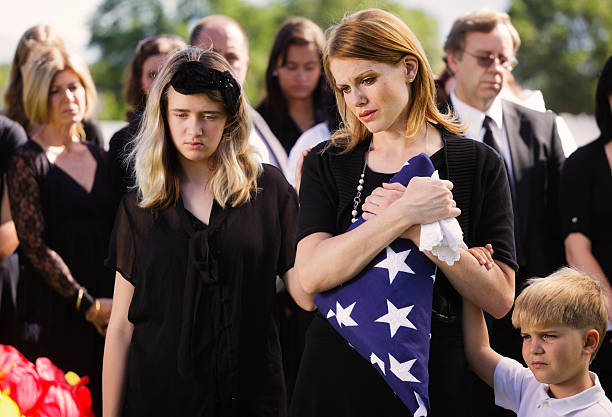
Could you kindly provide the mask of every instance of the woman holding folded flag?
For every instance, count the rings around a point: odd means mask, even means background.
[[[504,164],[497,154],[479,143],[457,136],[462,130],[450,115],[440,114],[436,107],[433,75],[420,44],[408,27],[398,17],[378,9],[367,9],[346,17],[332,31],[324,55],[325,72],[334,90],[345,127],[333,134],[332,140],[313,149],[304,160],[300,192],[296,268],[302,288],[314,295],[319,310],[307,333],[307,340],[290,409],[290,416],[347,416],[466,415],[468,398],[460,319],[461,297],[466,297],[496,318],[507,314],[513,303],[515,262],[511,201]],[[493,262],[483,261],[469,254],[467,247],[493,245]],[[407,187],[394,181],[408,178]],[[433,251],[418,252],[419,244]],[[427,244],[434,236],[439,246]]]

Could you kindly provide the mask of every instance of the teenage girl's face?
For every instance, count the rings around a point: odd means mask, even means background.
[[[54,78],[49,91],[49,123],[60,126],[73,124],[79,122],[83,119],[86,106],[86,97],[85,90],[80,79],[74,71],[68,69],[60,72]]]
[[[167,110],[168,125],[173,143],[178,152],[179,161],[183,164],[193,162],[207,162],[217,149],[221,140],[227,117],[222,104],[214,101],[205,93],[185,95],[179,93],[170,85],[167,94],[168,105]]]
[[[413,56],[407,56],[397,64],[392,64],[353,58],[332,58],[330,68],[335,80],[335,87],[342,95],[347,107],[362,124],[373,134],[390,131],[405,132],[411,96],[410,80],[417,76],[418,62]]]
[[[168,54],[157,54],[148,57],[144,62],[142,68],[141,81],[141,86],[142,90],[147,97],[154,82],[157,75],[163,66],[167,61],[169,57]]]
[[[288,48],[284,66],[281,57],[276,68],[280,88],[284,96],[288,101],[309,99],[313,95],[319,81],[321,73],[321,63],[316,46],[313,42],[305,45],[292,45]]]

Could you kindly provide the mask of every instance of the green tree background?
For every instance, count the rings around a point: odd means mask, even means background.
[[[171,11],[163,0],[104,0],[90,21],[91,36],[90,45],[100,50],[100,59],[90,67],[100,95],[100,108],[98,114],[99,119],[122,119],[125,109],[121,91],[126,68],[131,60],[138,41],[148,36],[163,33],[177,34],[188,40],[189,33],[196,20],[209,14],[218,13],[230,16],[236,20],[244,27],[250,42],[250,64],[245,89],[251,103],[256,104],[261,100],[264,88],[264,75],[268,60],[268,55],[276,32],[287,18],[294,16],[304,16],[313,20],[324,29],[337,22],[347,13],[369,7],[379,7],[397,14],[408,24],[422,43],[434,70],[442,70],[440,42],[437,35],[438,28],[436,20],[425,12],[406,8],[392,0],[287,0],[275,0],[262,5],[256,5],[243,0],[178,0]]]
[[[557,112],[580,113],[584,112],[594,114],[594,97],[598,75],[605,61],[612,51],[612,0],[513,0],[510,5],[509,12],[513,22],[521,37],[522,44],[518,54],[519,64],[514,71],[516,78],[523,87],[542,90],[547,106]]]

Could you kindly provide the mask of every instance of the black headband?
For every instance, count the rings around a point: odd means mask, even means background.
[[[217,90],[220,92],[228,112],[232,116],[236,114],[238,110],[240,99],[240,86],[228,70],[223,72],[205,66],[204,64],[198,61],[188,61],[180,64],[170,83],[175,90],[181,94],[188,95],[203,93],[213,90]]]

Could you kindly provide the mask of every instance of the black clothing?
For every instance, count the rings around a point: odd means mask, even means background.
[[[608,280],[612,280],[612,174],[604,147],[607,142],[601,138],[578,149],[567,159],[563,169],[561,193],[561,218],[562,234],[564,239],[571,233],[578,232],[589,238],[593,255],[601,266]]]
[[[291,416],[354,415],[406,415],[407,411],[369,362],[353,351],[346,342],[321,315],[317,314],[310,328],[290,411]],[[447,178],[454,182],[453,194],[462,212],[458,219],[464,233],[464,240],[469,247],[480,246],[491,243],[495,249],[494,258],[516,269],[510,196],[506,173],[501,158],[487,146],[443,132],[444,148],[433,155],[431,159],[441,178]],[[326,232],[335,235],[344,233],[350,224],[356,187],[364,162],[369,143],[365,140],[350,153],[339,155],[334,147],[322,152],[328,142],[319,145],[310,152],[304,163],[300,193],[300,209],[297,241],[315,232]],[[461,327],[461,297],[439,270],[434,287],[430,359],[430,401],[432,405],[432,416],[464,415],[463,410],[467,408],[464,381],[467,370],[465,365]],[[384,181],[388,181],[393,174],[377,174],[367,169],[362,196],[367,196]]]
[[[256,109],[266,122],[276,137],[281,142],[288,156],[294,144],[303,132],[288,113],[281,116],[279,109],[271,109],[262,102]],[[329,116],[328,111],[324,108],[314,108],[314,114],[315,122],[313,126],[324,121],[328,120]]]
[[[111,181],[113,192],[115,199],[118,203],[134,184],[133,173],[133,169],[126,164],[126,158],[131,150],[130,143],[137,133],[140,125],[142,113],[136,113],[126,126],[114,133],[109,142],[109,148],[108,152],[109,156]]]
[[[85,135],[85,142],[98,146],[100,149],[104,149],[104,139],[102,131],[100,126],[98,122],[94,119],[90,119],[82,120],[83,128]]]
[[[249,202],[237,207],[221,207],[214,201],[208,225],[202,223],[185,209],[181,200],[174,206],[158,211],[138,207],[135,190],[124,197],[118,211],[107,264],[114,267],[135,287],[127,318],[134,326],[128,358],[127,375],[126,416],[174,415],[201,416],[284,416],[286,404],[278,332],[273,315],[276,276],[283,276],[293,265],[295,253],[294,245],[297,198],[293,189],[275,167],[264,165],[264,171],[258,180],[259,191]]]
[[[16,122],[0,114],[0,198],[4,189],[3,178],[4,174],[7,174],[9,159],[16,149],[27,141],[27,136],[23,128]]]
[[[16,328],[18,323],[15,309],[16,307],[16,288],[19,276],[18,259],[18,255],[14,253],[0,262],[0,344],[12,345],[19,348],[19,336]],[[4,191],[4,176],[7,172],[9,159],[17,148],[27,141],[27,136],[21,125],[0,114],[0,200]],[[0,206],[0,215],[2,214]]]
[[[93,145],[86,145],[97,163],[93,187],[89,193],[61,168],[50,163],[41,147],[31,139],[14,153],[9,166],[8,181],[12,213],[20,243],[21,274],[18,289],[18,309],[26,323],[24,355],[33,361],[39,356],[47,356],[64,371],[71,370],[82,376],[89,375],[95,411],[101,410],[101,373],[104,338],[98,334],[93,325],[85,320],[83,304],[80,312],[76,312],[75,301],[80,284],[94,297],[112,297],[114,280],[113,271],[104,267],[103,263],[106,255],[115,209],[112,203],[106,156],[101,149]]]
[[[581,233],[591,241],[591,252],[601,267],[608,281],[612,281],[612,172],[604,148],[608,140],[601,137],[593,142],[581,147],[569,156],[564,165],[561,180],[561,226],[564,239],[571,233]],[[597,373],[603,388],[608,393],[612,392],[612,346],[609,341],[612,336],[612,332],[607,332],[602,345],[590,368]]]

